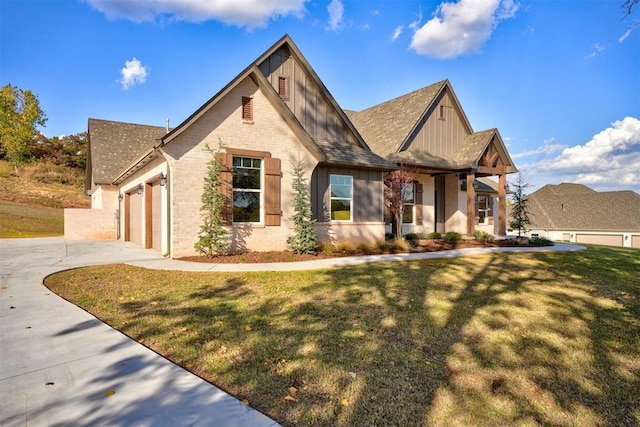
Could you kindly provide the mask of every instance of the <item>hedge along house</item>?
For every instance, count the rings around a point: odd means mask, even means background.
[[[497,129],[474,132],[448,80],[445,80],[359,112],[348,111],[350,119],[372,150],[384,158],[416,174],[416,179],[407,202],[403,231],[421,233],[454,231],[470,235],[479,230],[499,235],[506,235],[506,175],[517,171]],[[493,183],[486,177],[497,177],[497,185]]]
[[[177,127],[169,131],[162,128],[94,120],[89,121],[89,160],[87,168],[87,190],[92,194],[92,209],[115,218],[114,233],[120,240],[129,240],[173,257],[192,255],[202,220],[200,209],[205,173],[212,154],[207,148],[223,147],[219,157],[224,163],[225,195],[228,202],[223,215],[231,232],[231,250],[282,250],[293,233],[290,218],[293,213],[291,163],[302,161],[311,183],[311,201],[320,239],[335,241],[347,240],[371,243],[384,238],[383,205],[383,172],[396,168],[392,163],[373,153],[290,38],[286,35]],[[129,150],[119,151],[127,143],[137,153],[131,157]],[[113,139],[102,134],[108,126],[114,132]],[[104,166],[103,162],[123,163],[127,164]]]

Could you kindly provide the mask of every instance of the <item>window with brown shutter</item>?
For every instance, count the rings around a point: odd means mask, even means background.
[[[288,92],[288,78],[281,75],[278,79],[278,94],[279,94],[281,98],[285,99],[289,97]]]
[[[242,100],[242,118],[244,122],[253,122],[253,98],[251,97],[244,97],[243,95]]]
[[[225,207],[221,213],[225,224],[264,222],[264,226],[279,226],[281,222],[281,159],[273,158],[269,152],[230,148],[227,148],[226,153],[218,153],[217,159],[224,164],[222,171],[223,184],[221,190],[225,197]],[[251,171],[259,167],[264,173],[264,180],[260,179],[260,191],[264,197],[264,208],[258,208],[264,213],[258,221],[246,211],[252,206],[262,204],[262,196],[257,202],[250,193],[255,193],[257,179]],[[254,202],[248,203],[250,198]]]

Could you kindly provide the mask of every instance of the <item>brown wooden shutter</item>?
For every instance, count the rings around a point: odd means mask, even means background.
[[[287,77],[279,77],[278,82],[278,92],[281,98],[286,98],[288,97],[287,84]]]
[[[242,100],[242,119],[245,121],[253,121],[253,107],[252,103],[253,99],[252,97],[244,97],[243,95]]]
[[[281,164],[280,159],[268,157],[264,159],[265,163],[265,226],[279,226],[281,223]]]
[[[224,206],[221,212],[222,221],[224,225],[231,225],[233,220],[232,195],[232,187],[233,155],[230,153],[216,153],[216,159],[223,167],[221,171],[221,177],[223,182],[220,188],[220,190],[224,196],[225,200]]]
[[[415,208],[416,216],[415,221],[417,225],[423,225],[423,186],[419,183],[415,183],[416,193],[415,197],[416,210]]]

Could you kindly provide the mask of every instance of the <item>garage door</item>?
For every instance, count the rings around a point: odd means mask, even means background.
[[[161,244],[162,228],[161,224],[162,212],[161,205],[162,188],[159,184],[155,184],[151,187],[152,191],[151,214],[152,234],[152,242],[151,246],[153,249],[160,250],[162,249]]]
[[[593,244],[613,246],[623,247],[623,235],[607,235],[585,234],[577,234],[576,239],[577,243]]]
[[[631,243],[632,248],[640,248],[640,236],[633,236],[632,235],[631,240],[632,238]]]
[[[135,192],[127,195],[129,200],[128,207],[128,212],[126,212],[128,219],[126,226],[128,226],[128,240],[139,245],[142,245],[142,196]]]

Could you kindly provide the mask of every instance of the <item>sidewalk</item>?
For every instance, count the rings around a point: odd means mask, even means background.
[[[278,424],[212,385],[160,356],[98,320],[86,312],[52,293],[42,285],[43,277],[54,272],[85,265],[126,262],[149,263],[164,261],[156,252],[143,250],[131,244],[111,241],[65,243],[62,238],[0,239],[0,426],[217,426],[226,427],[245,426],[270,427]]]
[[[583,246],[568,244],[557,244],[553,246],[545,247],[500,247],[470,248],[454,250],[431,252],[357,256],[330,258],[308,261],[277,263],[240,264],[218,263],[206,263],[182,261],[168,258],[136,260],[127,261],[126,264],[153,269],[190,271],[199,272],[207,271],[214,272],[268,271],[295,271],[337,268],[368,263],[395,261],[406,261],[426,259],[453,258],[462,256],[501,252],[560,252],[582,250],[587,249]]]
[[[335,268],[365,263],[454,257],[493,252],[530,251],[568,251],[585,249],[581,246],[560,244],[542,248],[475,248],[441,252],[345,257],[294,263],[250,264],[222,264],[194,263],[163,258],[155,251],[142,249],[134,244],[112,241],[78,241],[66,242],[61,238],[0,239],[0,426],[52,426],[93,425],[126,426],[233,426],[270,427],[278,424],[229,395],[113,329],[86,312],[52,293],[41,284],[45,276],[54,272],[88,265],[122,263],[154,269],[221,272],[226,271],[279,271]]]

